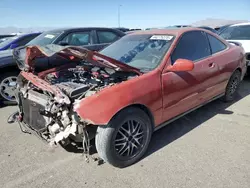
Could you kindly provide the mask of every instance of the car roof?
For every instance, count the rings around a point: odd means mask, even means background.
[[[166,29],[158,29],[148,30],[140,31],[140,30],[136,32],[129,34],[132,35],[149,34],[154,34],[158,35],[157,34],[161,35],[168,34],[177,36],[182,34],[188,31],[204,31],[212,33],[212,32],[209,31],[201,28],[189,27],[182,27],[184,28],[180,28]]]
[[[38,33],[38,35],[42,33],[40,32],[34,32],[32,33],[23,33],[16,35],[9,36],[8,39],[10,37],[14,37],[18,39],[18,38],[32,35],[37,35]]]
[[[68,27],[70,28],[60,28],[49,30],[44,31],[47,32],[58,32],[62,31],[63,32],[67,31],[82,30],[88,30],[92,29],[90,30],[98,29],[102,30],[105,29],[116,30],[120,31],[118,29],[105,27],[78,27],[72,28]]]
[[[250,25],[250,22],[246,22],[244,23],[240,23],[231,25],[230,27],[235,26],[239,26]]]
[[[35,32],[33,33],[26,33],[18,35],[15,36],[27,36],[32,35],[41,34],[41,32]]]

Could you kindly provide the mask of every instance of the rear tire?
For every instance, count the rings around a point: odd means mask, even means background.
[[[18,74],[18,71],[9,71],[11,72],[1,73],[0,80],[0,99],[2,103],[8,105],[12,105],[17,104],[14,95],[14,90],[16,86],[16,82]]]
[[[139,160],[145,153],[148,147],[151,138],[152,132],[152,127],[150,119],[145,112],[140,109],[136,108],[128,108],[119,113],[111,120],[107,126],[99,126],[97,130],[95,142],[97,151],[100,157],[105,161],[116,167],[122,168],[131,165]]]
[[[238,70],[236,70],[232,75],[227,85],[225,93],[224,98],[223,98],[225,102],[230,102],[234,100],[238,93],[239,85],[240,87],[241,77],[241,72]]]

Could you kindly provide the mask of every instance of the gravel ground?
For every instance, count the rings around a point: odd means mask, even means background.
[[[250,188],[250,135],[250,79],[243,81],[238,100],[233,103],[229,104],[224,103],[219,100],[213,102],[178,120],[166,127],[154,133],[148,153],[141,161],[130,167],[123,169],[117,169],[107,164],[103,164],[98,166],[96,162],[91,162],[87,164],[81,154],[67,151],[59,147],[54,150],[50,150],[47,146],[34,136],[26,134],[22,134],[17,124],[8,125],[6,122],[7,117],[14,111],[16,107],[4,107],[0,108],[0,118],[2,121],[0,135],[0,181],[1,187],[15,188],[42,187],[50,188],[83,187],[105,187],[109,188],[118,187],[132,187],[155,188],[160,187],[164,188],[169,187],[188,187],[193,188],[197,187],[208,188],[215,187]]]

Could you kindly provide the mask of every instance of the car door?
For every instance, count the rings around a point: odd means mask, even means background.
[[[226,70],[227,68],[228,62],[225,61],[225,57],[229,55],[229,54],[224,53],[227,49],[228,47],[221,41],[214,36],[210,34],[206,33],[210,46],[212,56],[209,59],[209,73],[213,76],[204,81],[204,90],[201,94],[201,98],[203,102],[204,102],[212,98],[221,94],[225,91],[225,88],[229,78],[232,75],[228,75],[228,71]]]
[[[173,64],[176,60],[181,58],[191,60],[194,62],[194,70],[187,72],[169,72],[164,69],[162,74],[163,104],[163,121],[168,120],[185,112],[200,105],[201,103],[202,94],[206,89],[210,85],[207,85],[207,79],[215,79],[214,74],[215,76],[219,68],[211,64],[211,52],[209,44],[206,35],[201,31],[190,31],[183,34],[178,41],[175,49],[173,50],[166,66]]]

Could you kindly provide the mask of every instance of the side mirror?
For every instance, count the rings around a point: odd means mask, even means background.
[[[60,41],[58,44],[62,46],[65,46],[70,45],[68,43],[64,41]]]
[[[190,71],[194,69],[194,65],[193,61],[185,59],[177,59],[174,64],[167,67],[166,70],[168,71],[175,72],[186,71]]]
[[[18,47],[18,44],[14,43],[10,45],[10,49],[13,49]]]

